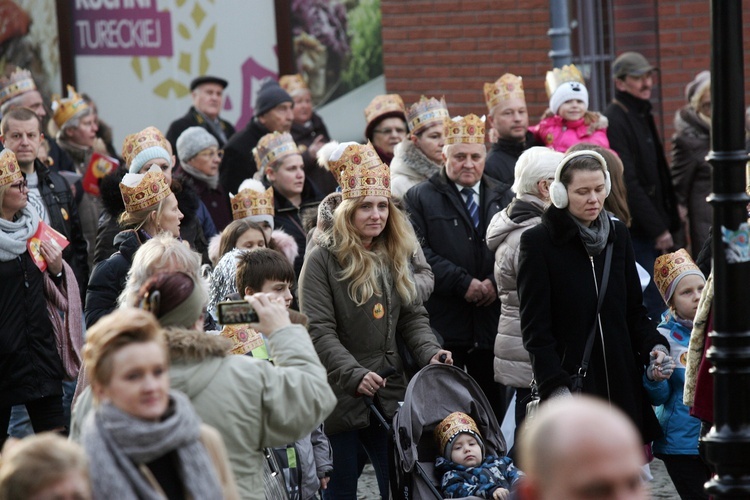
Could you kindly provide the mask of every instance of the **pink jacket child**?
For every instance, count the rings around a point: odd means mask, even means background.
[[[588,92],[585,86],[581,73],[573,64],[562,68],[547,72],[546,83],[547,93],[550,99],[549,110],[553,115],[544,117],[539,124],[529,128],[539,141],[555,151],[566,152],[569,147],[582,142],[595,144],[609,149],[609,143],[606,131],[608,123],[606,117],[598,113],[588,111]]]

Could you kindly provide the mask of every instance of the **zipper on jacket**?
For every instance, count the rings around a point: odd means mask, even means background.
[[[597,323],[601,341],[602,345],[603,356],[605,372],[605,378],[607,390],[608,401],[611,406],[611,396],[609,378],[608,371],[608,367],[605,344],[603,335],[603,331],[601,323],[600,315],[598,312],[595,320]],[[599,288],[597,281],[593,256],[589,255],[594,283],[597,297],[598,302]]]

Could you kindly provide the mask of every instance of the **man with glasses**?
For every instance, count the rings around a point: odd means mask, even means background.
[[[180,164],[175,170],[175,175],[189,179],[200,199],[207,209],[218,232],[222,231],[232,220],[232,215],[229,197],[219,182],[219,168],[223,154],[215,137],[201,127],[189,127],[177,139],[177,153],[180,159]]]
[[[607,133],[611,148],[617,153],[622,161],[632,223],[630,228],[636,261],[651,274],[655,259],[661,254],[672,251],[674,246],[673,233],[678,230],[680,224],[675,195],[663,146],[656,127],[650,102],[656,70],[641,53],[633,52],[624,52],[613,62],[612,69],[616,91],[614,99],[604,112],[609,121]],[[644,302],[653,321],[658,321],[665,307],[652,279],[644,293]]]
[[[15,153],[17,161],[25,176],[23,183],[28,186],[28,202],[36,211],[41,219],[68,239],[70,243],[63,251],[62,256],[73,270],[83,299],[85,294],[89,270],[87,263],[87,244],[82,232],[77,205],[68,183],[59,173],[50,170],[44,163],[37,159],[40,146],[44,138],[41,132],[41,123],[37,114],[30,109],[21,107],[12,109],[5,114],[0,122],[0,138],[5,148]]]
[[[219,117],[223,102],[223,93],[228,84],[227,80],[214,76],[205,75],[195,78],[190,85],[191,95],[193,104],[185,115],[171,123],[166,135],[167,140],[172,144],[173,150],[176,150],[176,142],[181,133],[190,127],[197,126],[203,128],[215,137],[220,147],[224,147],[235,132],[233,125]]]
[[[379,95],[374,98],[364,111],[367,123],[365,134],[367,140],[371,142],[383,162],[389,166],[394,156],[394,148],[406,137],[407,127],[405,107],[402,98],[397,94],[388,94],[386,95]]]

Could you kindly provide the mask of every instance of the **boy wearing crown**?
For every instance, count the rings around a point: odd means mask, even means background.
[[[493,271],[494,255],[487,246],[485,241],[486,229],[494,215],[507,206],[514,197],[510,187],[484,175],[485,159],[485,120],[472,114],[444,121],[445,133],[444,166],[427,181],[410,188],[404,198],[426,257],[434,273],[435,289],[425,305],[429,313],[431,326],[443,337],[443,348],[453,351],[457,366],[466,367],[485,392],[499,420],[502,421],[505,409],[504,387],[494,381],[493,364],[493,348],[500,312]]]
[[[435,438],[442,456],[437,458],[435,466],[436,470],[441,476],[441,490],[445,498],[462,498],[472,496],[497,500],[510,498],[510,491],[523,479],[524,474],[514,466],[512,459],[508,457],[485,456],[483,439],[474,420],[467,414],[460,412],[453,412],[440,422],[434,431]]]

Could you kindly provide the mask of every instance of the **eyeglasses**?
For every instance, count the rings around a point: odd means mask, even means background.
[[[222,159],[224,154],[223,150],[215,150],[211,149],[213,150],[206,150],[202,152],[195,156],[201,156],[205,157],[212,158],[215,156],[219,158],[220,159]]]
[[[28,184],[28,181],[24,179],[24,180],[19,181],[10,185],[11,188],[17,188],[19,192],[19,193],[23,193],[23,190],[27,188]]]
[[[387,135],[391,135],[395,133],[397,135],[405,135],[406,133],[406,129],[404,128],[388,128],[384,129],[374,129],[373,132],[379,134]]]

